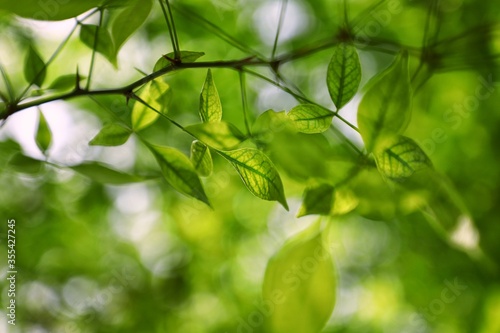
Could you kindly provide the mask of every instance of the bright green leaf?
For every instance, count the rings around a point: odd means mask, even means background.
[[[218,122],[216,123],[206,123],[187,126],[185,129],[199,140],[211,147],[216,149],[227,150],[233,149],[243,141],[246,137],[233,125],[226,122]]]
[[[288,240],[284,245],[269,261],[266,269],[263,286],[263,300],[273,308],[266,320],[268,332],[277,333],[317,333],[321,331],[330,317],[335,304],[337,283],[335,271],[329,250],[316,223],[304,231]]]
[[[170,185],[180,192],[197,199],[211,206],[206,195],[199,177],[191,162],[184,154],[173,148],[148,144],[148,147],[155,156],[165,178]]]
[[[105,1],[101,0],[66,0],[62,1],[40,0],[18,0],[14,1],[10,0],[0,0],[0,8],[11,12],[17,15],[38,20],[61,20],[71,18],[83,13],[99,5]]]
[[[114,42],[114,47],[115,57],[124,43],[145,21],[147,19],[152,8],[153,2],[152,0],[130,0],[125,3],[125,6],[117,9],[111,25],[111,36]]]
[[[52,142],[52,136],[51,131],[45,118],[42,112],[40,110],[39,112],[39,120],[35,138],[36,143],[40,150],[45,154]]]
[[[212,76],[211,71],[209,68],[207,75],[202,91],[200,95],[200,105],[199,112],[201,119],[205,122],[219,122],[222,118],[222,107],[220,99],[214,82]]]
[[[270,159],[263,153],[257,149],[249,148],[243,148],[238,150],[228,151],[218,151],[218,153],[231,163],[238,173],[249,191],[261,199],[280,202],[287,211],[288,207],[284,193],[283,185],[280,177],[275,167]]]
[[[206,145],[199,141],[197,140],[192,142],[191,149],[191,161],[194,167],[201,176],[208,177],[212,172],[213,167],[213,163],[210,151]]]
[[[331,185],[323,183],[306,188],[304,192],[302,205],[296,217],[315,214],[324,215],[328,215],[331,213],[334,203],[334,198],[335,188]]]
[[[361,67],[356,48],[351,43],[340,43],[334,47],[334,52],[328,67],[327,78],[327,85],[331,98],[338,110],[339,110],[350,101],[357,91],[361,80]]]
[[[179,60],[183,63],[190,63],[194,62],[199,58],[206,54],[203,52],[184,51],[180,51],[180,56],[181,60]],[[160,70],[164,68],[172,66],[172,61],[168,60],[170,59],[174,60],[175,56],[176,55],[172,52],[164,55],[157,61],[154,67],[155,72]]]
[[[43,60],[39,54],[32,45],[30,46],[27,54],[25,59],[24,68],[24,76],[26,80],[30,83],[36,84],[38,86],[42,86],[46,76],[46,66]]]
[[[75,74],[67,74],[69,75],[64,75],[59,77],[53,81],[50,85],[48,89],[55,90],[66,90],[73,89],[76,87],[77,83],[77,75]],[[79,81],[85,79],[85,76],[78,76]]]
[[[327,130],[331,124],[334,114],[334,113],[328,110],[322,108],[318,106],[310,104],[301,104],[291,109],[287,116],[295,125],[296,129],[300,132],[310,134],[321,133]]]
[[[433,167],[431,162],[423,150],[410,138],[403,136],[398,136],[382,149],[375,154],[378,170],[386,177],[395,181],[401,181],[412,175],[415,172],[424,168]]]
[[[401,133],[405,130],[409,122],[411,115],[411,88],[409,79],[408,62],[408,53],[401,53],[390,67],[372,81],[359,106],[357,118],[360,132],[368,151],[374,151],[379,143],[385,141],[386,139]]]
[[[160,79],[156,79],[145,85],[138,95],[141,100],[147,103],[150,107],[138,101],[135,102],[132,111],[132,125],[134,130],[138,131],[143,129],[155,122],[159,116],[159,112],[166,114],[168,109],[168,104],[170,97],[170,86]]]
[[[90,141],[89,145],[110,146],[118,146],[123,144],[127,141],[130,136],[132,132],[131,130],[119,124],[108,124],[102,128],[98,134]]]
[[[11,159],[8,162],[8,166],[13,170],[17,172],[29,174],[36,174],[43,170],[44,164],[42,161],[26,156],[21,153],[16,153],[18,154],[13,155]]]
[[[80,37],[81,41],[87,46],[92,49],[94,49],[96,34],[96,30],[98,29],[97,35],[97,39],[96,52],[101,54],[112,64],[116,67],[117,63],[115,48],[114,43],[111,36],[108,31],[105,27],[98,27],[97,25],[85,24],[80,24]]]
[[[117,185],[138,182],[144,181],[144,178],[139,176],[129,174],[118,171],[98,162],[88,162],[78,165],[72,166],[69,168],[95,181],[100,183]]]

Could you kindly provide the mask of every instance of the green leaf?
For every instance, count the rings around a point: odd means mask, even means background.
[[[119,124],[109,124],[104,126],[96,136],[90,141],[89,145],[110,146],[118,146],[123,144],[127,141],[130,136],[132,132],[130,129],[123,126]]]
[[[361,66],[356,48],[351,43],[340,43],[334,47],[334,52],[328,67],[327,78],[327,85],[331,98],[338,110],[339,110],[350,101],[357,91],[361,80]]]
[[[263,297],[264,303],[272,307],[266,320],[267,332],[278,333],[316,333],[321,331],[330,317],[335,304],[337,283],[332,259],[327,246],[324,242],[317,223],[288,240],[284,245],[269,261],[266,269],[263,286]]]
[[[41,150],[44,155],[50,146],[52,141],[52,136],[51,131],[45,118],[42,112],[40,110],[39,112],[39,120],[35,138],[36,143],[40,150]]]
[[[50,85],[48,89],[55,90],[65,90],[74,89],[77,85],[77,77],[80,81],[86,78],[85,77],[80,75],[78,76],[75,74],[67,74],[69,75],[64,75],[59,77],[53,81]]]
[[[97,36],[97,40],[96,51],[104,56],[112,65],[117,66],[117,62],[115,48],[114,43],[111,36],[108,31],[105,27],[98,27],[97,25],[85,24],[80,24],[80,40],[87,46],[92,49],[94,49],[97,28],[98,29]]]
[[[243,148],[238,150],[228,151],[218,151],[219,154],[231,163],[238,173],[248,190],[256,196],[262,199],[272,201],[279,201],[287,211],[288,207],[284,193],[283,185],[280,177],[275,167],[270,159],[263,153],[257,149],[249,148]]]
[[[207,177],[211,175],[213,167],[213,163],[210,151],[206,145],[199,141],[196,140],[192,142],[191,149],[191,161],[194,167],[199,174],[204,177]]]
[[[233,125],[223,121],[216,123],[205,123],[188,126],[184,129],[190,133],[205,144],[215,149],[230,150],[234,148],[245,140],[245,136]]]
[[[38,87],[42,86],[46,76],[46,68],[45,64],[43,60],[39,54],[31,44],[28,50],[25,60],[24,69],[24,76],[26,80],[30,83],[36,84]]]
[[[190,160],[185,155],[173,148],[148,144],[148,147],[154,155],[160,167],[165,178],[170,185],[180,192],[197,199],[211,206],[204,190],[200,179]]]
[[[14,1],[10,0],[0,0],[0,8],[13,13],[17,15],[38,20],[49,20],[53,21],[66,19],[74,17],[102,4],[104,0],[66,0],[62,1],[42,0],[18,0]]]
[[[301,104],[291,109],[287,116],[295,125],[296,129],[300,132],[310,134],[321,133],[327,130],[331,124],[334,114],[334,113],[330,111],[315,105],[309,104]]]
[[[335,188],[331,185],[324,183],[311,186],[305,189],[303,197],[303,202],[301,207],[297,215],[299,217],[315,214],[324,215],[329,215],[331,212],[334,205],[334,198]]]
[[[162,56],[156,63],[154,67],[155,72],[167,67],[171,67],[173,62],[168,59],[174,59],[175,57],[175,53],[171,52]],[[181,60],[179,60],[183,63],[190,63],[194,62],[199,58],[206,54],[203,52],[184,51],[180,51],[180,56]]]
[[[106,184],[119,185],[124,184],[145,181],[144,177],[129,174],[118,171],[98,162],[87,162],[82,164],[69,167],[71,169],[97,182]]]
[[[170,97],[170,86],[159,78],[148,83],[141,91],[138,96],[143,101],[147,103],[150,107],[138,101],[135,102],[132,111],[132,125],[135,131],[141,130],[149,126],[157,120],[159,116],[159,112],[166,114],[168,109],[167,108]]]
[[[116,10],[116,15],[114,15],[115,10],[112,11],[114,18],[111,25],[111,36],[114,42],[114,47],[115,57],[124,43],[147,19],[151,11],[153,4],[153,0],[130,0],[125,3],[125,6]]]
[[[8,167],[13,170],[20,173],[32,174],[33,175],[37,174],[43,170],[44,166],[44,162],[27,156],[21,153],[16,153],[18,154],[13,155],[11,159],[8,162]]]
[[[409,177],[414,173],[424,168],[432,168],[432,163],[423,150],[410,138],[403,136],[398,136],[392,140],[382,149],[375,154],[376,163],[379,170],[385,177],[395,181],[401,181]]]
[[[203,122],[219,122],[222,118],[222,107],[220,99],[214,82],[212,76],[211,71],[209,68],[208,70],[206,78],[202,91],[200,95],[200,104],[199,113],[201,118]]]
[[[360,132],[368,151],[372,151],[376,148],[378,144],[386,139],[401,133],[405,130],[409,122],[411,115],[411,91],[408,67],[408,55],[406,52],[399,55],[391,66],[372,81],[359,106],[357,118]]]

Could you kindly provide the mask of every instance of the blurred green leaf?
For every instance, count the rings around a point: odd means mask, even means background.
[[[136,100],[132,110],[132,126],[135,131],[139,131],[149,126],[157,120],[159,116],[158,112],[166,114],[168,110],[168,103],[170,99],[170,86],[159,78],[150,82],[144,86],[138,95],[140,99],[149,105],[150,107]]]
[[[90,141],[89,145],[110,146],[118,146],[123,144],[127,141],[130,136],[132,132],[130,129],[123,126],[119,124],[109,124],[104,126],[96,136]]]
[[[222,117],[222,107],[221,103],[210,69],[208,69],[206,79],[202,91],[200,95],[200,105],[199,112],[201,119],[205,122],[217,122],[221,121]]]
[[[339,111],[357,92],[361,79],[361,67],[356,49],[352,44],[342,42],[334,47],[332,57],[328,67],[327,76],[327,86],[332,100]]]
[[[424,168],[432,168],[432,163],[423,150],[411,139],[407,137],[399,135],[384,144],[383,148],[375,154],[375,157],[379,171],[386,177],[395,181],[401,181],[410,176],[415,172]]]
[[[119,7],[116,12],[112,9],[112,14],[114,18],[111,25],[111,36],[114,42],[114,52],[116,57],[120,49],[127,39],[145,22],[148,17],[153,5],[153,0],[127,0],[124,7]]]
[[[45,155],[52,142],[52,134],[47,122],[42,112],[40,110],[39,113],[39,120],[35,138],[36,143],[39,149],[40,149]]]
[[[329,250],[322,238],[322,234],[319,230],[318,223],[314,223],[311,227],[289,239],[284,245],[269,261],[266,269],[263,286],[263,299],[273,308],[266,320],[268,332],[279,333],[316,333],[321,331],[330,317],[335,304],[337,284],[335,271]]]
[[[148,144],[146,144],[155,157],[160,167],[165,178],[170,185],[180,192],[197,199],[205,203],[210,206],[209,200],[206,195],[199,177],[191,162],[184,154],[173,148]]]
[[[315,214],[324,215],[328,215],[331,213],[334,203],[334,197],[335,189],[332,185],[324,183],[320,183],[306,188],[303,195],[303,202],[297,216],[298,217]]]
[[[231,163],[238,173],[249,191],[261,199],[272,201],[279,201],[287,211],[288,207],[284,193],[283,185],[280,177],[275,167],[270,159],[263,153],[257,149],[249,148],[243,148],[238,150],[228,151],[222,151],[218,150],[219,154]]]
[[[167,54],[163,56],[155,63],[154,70],[155,71],[161,70],[161,69],[172,66],[172,62],[169,59],[175,60],[175,54],[176,53],[172,52]],[[184,51],[180,51],[181,61],[183,63],[190,63],[194,62],[199,58],[206,54],[203,52]]]
[[[117,63],[115,47],[114,43],[110,34],[108,30],[104,26],[100,27],[96,25],[88,24],[80,24],[80,40],[87,46],[92,49],[94,49],[96,36],[97,40],[96,51],[104,56],[113,66],[117,67]]]
[[[315,105],[309,104],[301,104],[291,109],[287,116],[295,125],[296,129],[300,132],[310,134],[321,133],[327,130],[331,124],[334,114],[334,113],[330,111]]]
[[[196,140],[192,142],[191,149],[191,161],[193,165],[197,171],[200,175],[200,176],[207,177],[211,175],[213,167],[212,157],[209,148],[200,141]]]
[[[8,163],[9,168],[17,172],[21,173],[32,174],[32,175],[37,174],[43,170],[44,166],[44,162],[27,156],[21,153],[14,154]]]
[[[66,75],[60,76],[53,81],[48,88],[48,89],[55,90],[68,90],[76,88],[77,84],[77,77],[79,78],[79,82],[80,81],[86,78],[85,77],[80,75],[78,76],[75,74],[70,74]]]
[[[46,75],[46,67],[45,63],[33,45],[30,45],[27,54],[25,58],[24,69],[24,76],[27,81],[40,87],[41,87],[45,79]]]
[[[75,0],[54,1],[48,0],[20,0],[16,1],[6,0],[0,0],[0,8],[21,16],[38,20],[61,20],[74,17],[90,9],[98,6],[105,1],[102,0],[85,0],[87,1]]]
[[[358,108],[358,113],[357,117],[358,121],[359,129],[366,147],[369,152],[374,151],[379,143],[395,135],[402,133],[406,128],[409,122],[411,114],[411,90],[408,67],[408,54],[405,52],[399,55],[391,66],[382,73],[377,75],[370,83],[368,88]]]
[[[114,169],[107,166],[101,163],[95,162],[86,162],[81,164],[69,167],[71,169],[97,182],[106,184],[119,185],[131,183],[144,181],[146,179],[140,176],[128,174]]]
[[[233,149],[243,141],[245,140],[245,136],[233,125],[229,123],[220,121],[222,122],[197,124],[185,127],[185,129],[199,140],[211,147],[216,149],[227,150]]]

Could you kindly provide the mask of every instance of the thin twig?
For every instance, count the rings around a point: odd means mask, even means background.
[[[248,120],[248,112],[247,114],[248,107],[246,91],[246,85],[245,74],[243,71],[239,71],[240,91],[241,89],[242,104],[244,121],[247,132],[247,135],[251,137],[252,136]]]
[[[99,32],[103,23],[103,20],[104,16],[102,10],[100,10],[99,24],[96,28],[96,30],[94,38],[94,42],[91,59],[88,77],[86,87],[87,91],[90,87],[93,70],[95,61],[95,59],[99,37]]]
[[[288,0],[282,0],[278,25],[274,41],[273,46],[271,57],[272,61],[273,59],[274,61],[277,48],[279,38],[281,29],[284,21],[287,5]]]

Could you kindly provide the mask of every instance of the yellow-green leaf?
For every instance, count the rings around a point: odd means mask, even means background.
[[[130,129],[123,126],[119,124],[108,124],[102,128],[98,134],[90,141],[89,145],[112,146],[118,146],[123,144],[127,141],[130,136],[132,132]]]
[[[190,63],[194,62],[199,58],[206,54],[203,52],[184,51],[180,51],[180,59],[181,63]],[[175,57],[175,53],[171,52],[162,56],[156,63],[154,67],[154,71],[158,71],[164,68],[173,66],[172,65],[172,61],[168,59],[174,59]]]
[[[42,112],[40,110],[39,112],[39,120],[35,138],[36,143],[40,150],[44,153],[44,155],[49,148],[52,142],[52,136],[51,131],[45,118]]]
[[[149,126],[157,120],[159,116],[159,112],[165,114],[167,113],[170,96],[170,86],[159,78],[148,83],[141,91],[138,95],[141,100],[149,105],[145,105],[137,100],[135,103],[132,110],[132,126],[136,132]]]
[[[397,136],[385,145],[385,147],[376,153],[375,156],[378,169],[385,177],[395,181],[401,181],[411,176],[413,173],[422,169],[432,167],[432,163],[423,150],[410,138],[403,136]]]
[[[312,104],[301,104],[291,109],[287,116],[295,125],[296,129],[300,132],[310,134],[321,133],[327,130],[331,124],[334,114],[333,112]]]
[[[209,68],[207,75],[202,91],[200,95],[200,106],[199,111],[201,119],[205,122],[219,122],[222,118],[222,107],[221,102],[210,70]]]
[[[212,148],[224,150],[231,150],[241,143],[246,137],[233,125],[229,123],[220,121],[222,122],[197,124],[185,127],[185,129],[199,140]]]
[[[266,319],[267,332],[278,333],[316,333],[321,331],[330,317],[334,307],[336,298],[336,289],[337,285],[335,271],[330,253],[322,237],[317,224],[313,224],[311,227],[288,240],[284,245],[270,260],[266,269],[263,286],[263,301],[270,306],[269,315]]]
[[[24,67],[24,76],[26,80],[30,83],[35,84],[40,87],[43,83],[45,79],[46,75],[46,66],[43,60],[35,48],[31,45],[28,50],[25,60]]]
[[[342,42],[334,47],[332,58],[328,67],[327,78],[327,85],[331,98],[338,110],[350,101],[357,91],[361,80],[361,66],[356,48],[352,44]]]
[[[200,141],[196,140],[192,142],[191,149],[191,161],[194,167],[200,175],[200,176],[207,177],[212,173],[213,165],[211,154],[209,148]]]
[[[186,156],[176,149],[169,147],[148,144],[148,147],[155,157],[167,182],[174,188],[180,192],[197,199],[205,203],[210,206],[209,200],[206,195],[199,177],[190,160]]]
[[[250,148],[243,148],[231,151],[218,151],[219,154],[231,163],[238,173],[249,191],[261,199],[272,201],[277,201],[282,204],[284,208],[288,210],[288,207],[284,193],[283,185],[280,177],[275,167],[270,159],[262,152],[256,149]]]
[[[139,176],[128,174],[121,171],[116,170],[105,165],[101,163],[95,162],[88,162],[78,165],[72,166],[69,168],[97,182],[106,184],[119,185],[124,184],[144,181],[144,178]]]
[[[392,65],[386,70],[376,77],[372,81],[359,106],[357,116],[359,129],[366,147],[369,152],[375,150],[378,144],[393,136],[402,133],[406,128],[409,122],[411,115],[411,91],[408,66],[408,55],[406,52],[399,55]]]

